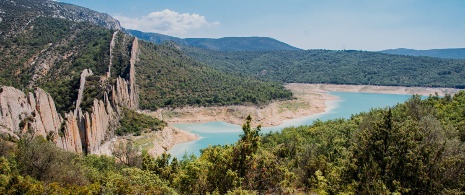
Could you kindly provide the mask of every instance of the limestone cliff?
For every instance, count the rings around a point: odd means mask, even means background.
[[[131,54],[130,64],[129,79],[129,95],[130,103],[129,108],[133,109],[137,109],[139,106],[139,96],[137,90],[136,83],[135,68],[135,64],[137,60],[139,46],[138,48],[138,40],[136,37],[133,42]]]
[[[80,78],[80,85],[78,93],[78,95],[75,107],[74,115],[76,115],[82,101],[84,91],[86,82],[86,78],[93,75],[92,71],[88,69],[86,69],[81,73]]]
[[[103,100],[94,99],[90,112],[83,112],[79,107],[65,115],[64,119],[60,116],[56,110],[54,102],[50,95],[38,87],[34,92],[27,95],[20,90],[10,87],[3,86],[0,90],[0,133],[16,139],[18,139],[21,134],[25,133],[28,129],[33,131],[35,135],[40,135],[54,142],[60,147],[66,150],[77,152],[91,153],[98,150],[101,144],[110,138],[114,136],[114,132],[117,127],[120,115],[121,106],[132,104],[129,98],[127,81],[117,77],[117,84],[114,88],[111,98],[106,93]]]
[[[11,132],[9,134],[16,138],[28,129],[34,130],[35,134],[44,136],[45,137],[55,134],[60,127],[63,120],[56,110],[54,102],[50,95],[38,87],[34,92],[27,95],[23,92],[12,87],[3,86],[0,90],[0,126],[1,132]]]
[[[112,38],[110,44],[110,56],[108,69],[107,74],[108,79],[111,75],[111,69],[113,62],[113,51],[116,43],[115,40],[117,35],[119,31],[115,31],[112,36]]]

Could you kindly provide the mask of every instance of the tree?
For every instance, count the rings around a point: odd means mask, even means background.
[[[138,148],[134,147],[132,142],[130,141],[126,141],[128,142],[119,142],[114,145],[112,149],[112,154],[117,158],[119,162],[128,166],[135,167],[141,167],[142,159],[141,155],[138,152]]]
[[[250,115],[246,119],[246,123],[242,125],[243,134],[240,135],[240,139],[235,146],[234,151],[233,167],[235,164],[235,168],[238,172],[240,177],[245,177],[247,169],[251,159],[252,154],[254,154],[258,149],[260,145],[260,136],[259,134],[261,126],[260,125],[255,129],[251,129],[251,123],[252,119]]]

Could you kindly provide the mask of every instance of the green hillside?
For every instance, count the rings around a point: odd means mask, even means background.
[[[234,105],[247,103],[257,105],[264,104],[272,100],[279,99],[288,99],[292,97],[292,93],[284,88],[281,84],[272,82],[265,82],[246,76],[240,77],[231,75],[204,65],[184,54],[173,45],[168,44],[164,45],[157,45],[145,42],[141,46],[141,52],[136,70],[138,77],[138,81],[141,91],[140,96],[142,109],[155,109],[161,107],[178,107],[188,105],[210,106],[217,105]]]
[[[227,52],[217,51],[188,47],[182,49],[189,55],[205,63],[210,66],[226,72],[234,73],[238,75],[245,74],[264,80],[269,80],[290,83],[320,83],[343,84],[355,84],[401,86],[447,87],[465,88],[465,60],[437,59],[439,58],[392,55],[375,52],[345,50],[341,51],[327,50],[275,51],[251,52]]]

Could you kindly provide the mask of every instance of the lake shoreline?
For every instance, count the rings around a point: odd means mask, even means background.
[[[332,100],[337,100],[338,97],[331,95],[330,92],[350,92],[367,93],[390,94],[415,94],[427,96],[437,94],[441,96],[448,94],[453,94],[458,93],[459,89],[447,88],[407,87],[397,86],[349,85],[319,84],[309,84],[291,83],[284,86],[293,92],[296,99],[283,101],[275,101],[263,107],[249,106],[228,106],[206,107],[190,107],[171,109],[160,109],[155,112],[147,112],[145,113],[163,120],[171,124],[200,123],[220,121],[224,121],[233,124],[242,125],[248,115],[252,116],[254,126],[259,125],[266,127],[279,126],[283,121],[306,117],[327,112],[327,101]]]
[[[337,106],[333,103],[339,99],[339,98],[330,94],[330,92],[350,92],[365,93],[388,94],[398,94],[402,95],[409,94],[415,94],[427,96],[437,94],[441,96],[448,94],[453,94],[458,93],[459,89],[445,88],[403,87],[380,86],[358,85],[342,85],[320,84],[308,84],[292,83],[284,86],[293,92],[296,99],[292,100],[273,102],[262,108],[251,106],[234,106],[212,107],[192,107],[172,109],[160,109],[155,112],[144,112],[147,114],[158,118],[168,122],[170,128],[175,128],[183,134],[190,134],[189,139],[185,139],[185,136],[164,136],[159,140],[160,144],[153,142],[154,146],[152,155],[158,156],[163,152],[171,149],[175,145],[189,141],[198,140],[199,136],[194,136],[191,132],[174,127],[173,124],[191,124],[213,122],[223,121],[232,124],[241,125],[245,122],[245,118],[250,114],[253,119],[252,126],[260,125],[267,127],[279,126],[286,121],[328,113]],[[161,144],[168,141],[172,144]]]

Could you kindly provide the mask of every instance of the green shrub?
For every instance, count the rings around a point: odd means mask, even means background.
[[[122,136],[120,135],[125,135],[133,133],[135,136],[139,136],[142,132],[147,131],[154,131],[161,130],[167,125],[166,122],[162,121],[158,119],[144,114],[138,113],[135,111],[124,108],[123,113],[123,117],[120,121],[120,127],[116,130],[116,134]]]

